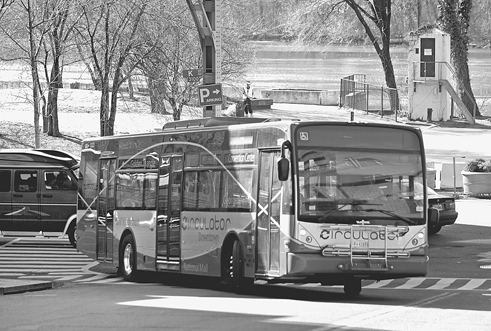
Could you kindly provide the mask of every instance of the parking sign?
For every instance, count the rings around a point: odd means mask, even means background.
[[[203,85],[198,87],[199,105],[201,106],[218,105],[222,104],[222,88],[221,84],[214,84],[212,85]]]

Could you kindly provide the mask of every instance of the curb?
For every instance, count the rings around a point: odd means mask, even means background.
[[[0,296],[3,295],[20,293],[33,291],[37,291],[41,290],[52,289],[61,286],[62,284],[58,282],[46,281],[25,280],[11,279],[0,279]]]

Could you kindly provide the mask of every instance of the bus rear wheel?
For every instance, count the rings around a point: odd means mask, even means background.
[[[243,262],[242,251],[240,243],[238,240],[234,240],[229,249],[227,254],[226,259],[222,273],[223,284],[232,286],[235,290],[248,285],[253,284],[253,279],[243,277]]]
[[[352,279],[351,279],[344,284],[344,293],[349,296],[358,296],[361,292],[362,288],[361,279],[354,278]]]
[[[68,228],[67,232],[68,238],[73,247],[77,248],[76,247],[76,238],[75,234],[76,228],[76,221],[72,221],[69,227]]]
[[[137,268],[136,263],[136,248],[132,234],[127,234],[123,239],[119,255],[119,269],[120,273],[126,281],[135,281],[136,279]]]

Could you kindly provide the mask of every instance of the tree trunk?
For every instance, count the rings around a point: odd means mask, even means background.
[[[127,75],[128,91],[129,97],[131,100],[135,100],[134,92],[134,88],[132,82],[132,77],[130,73],[125,74]]]
[[[60,135],[58,117],[58,99],[59,89],[62,84],[59,56],[55,56],[53,63],[49,85],[48,96],[47,114],[48,116],[48,136],[59,137]]]
[[[101,98],[100,109],[100,135],[102,136],[106,136],[108,135],[108,131],[109,109],[109,84],[106,80],[106,82],[102,84]]]
[[[372,1],[370,6],[376,15],[372,16],[373,17],[367,16],[372,20],[373,20],[380,33],[380,37],[382,40],[382,49],[379,44],[377,39],[373,33],[369,25],[363,15],[369,15],[353,0],[345,0],[348,5],[353,9],[358,19],[364,28],[381,61],[385,76],[385,80],[387,87],[391,88],[391,92],[389,93],[391,110],[395,110],[399,109],[399,99],[394,71],[390,53],[390,43],[391,5],[391,1]]]
[[[27,2],[28,21],[29,45],[29,53],[32,81],[33,94],[34,122],[35,148],[41,148],[39,119],[40,115],[39,106],[39,87],[38,83],[39,79],[39,75],[37,65],[36,53],[37,55],[36,48],[34,39],[35,37],[34,32],[32,7],[31,0]]]
[[[451,38],[451,54],[452,64],[456,72],[459,85],[461,86],[460,91],[460,96],[467,109],[474,115],[474,106],[475,108],[475,117],[481,117],[471,86],[468,64],[468,29],[470,18],[470,12],[472,5],[472,0],[438,0],[438,4],[439,16],[437,22],[440,29],[448,33]]]
[[[164,98],[166,86],[164,80],[155,80],[150,77],[147,78],[147,83],[149,90],[150,99],[151,105],[151,113],[154,113],[170,115],[171,113],[168,112],[165,105],[165,98]]]

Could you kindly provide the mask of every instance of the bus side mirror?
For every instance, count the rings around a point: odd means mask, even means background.
[[[281,181],[285,181],[288,179],[289,171],[289,160],[285,158],[280,158],[280,159],[278,162],[278,179]]]
[[[438,224],[439,222],[439,210],[435,208],[429,208],[428,211],[428,224],[434,226]]]
[[[291,141],[286,140],[282,143],[281,148],[281,157],[278,162],[278,179],[281,181],[285,181],[288,179],[289,173],[289,161],[285,156],[285,150],[287,149],[292,150],[292,146],[290,142]]]

